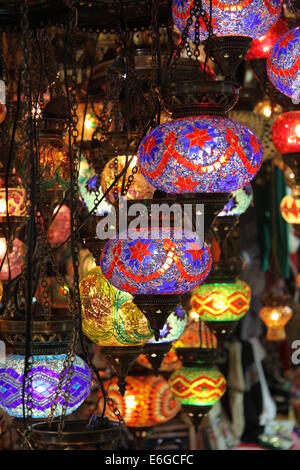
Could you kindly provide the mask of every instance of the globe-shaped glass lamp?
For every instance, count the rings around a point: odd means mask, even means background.
[[[63,354],[59,355],[45,355],[33,356],[33,364],[31,369],[28,374],[28,380],[25,390],[25,404],[29,397],[29,391],[31,388],[30,397],[32,400],[32,417],[35,419],[43,419],[49,416],[55,397],[56,390],[60,380],[60,375],[64,368],[64,362],[66,355]],[[18,355],[11,355],[6,358],[5,364],[0,364],[0,408],[13,417],[18,418],[23,418],[23,411],[22,388],[24,368],[24,356]],[[73,371],[69,374],[70,380],[69,392],[66,405],[66,415],[68,415],[76,410],[83,402],[87,397],[91,388],[91,373],[87,365],[80,357],[76,356]],[[68,370],[66,368],[66,374],[62,384],[62,392],[58,397],[58,403],[53,417],[59,417],[62,413],[64,403],[63,392],[67,390]]]

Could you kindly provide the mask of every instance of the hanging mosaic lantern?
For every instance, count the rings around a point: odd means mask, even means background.
[[[63,365],[66,355],[63,354],[54,356],[50,355],[33,356],[33,364],[31,369],[28,374],[28,382],[25,388],[25,403],[27,400],[29,388],[32,388],[32,417],[42,419],[49,416],[55,396],[55,392],[59,382],[61,373],[63,369]],[[23,418],[22,388],[24,367],[24,356],[16,355],[7,356],[5,365],[0,364],[0,407],[11,416],[18,418]],[[89,368],[81,358],[76,357],[74,363],[67,401],[66,415],[68,415],[77,409],[87,397],[90,391],[91,385],[91,374]],[[66,376],[62,386],[62,394],[59,395],[58,404],[54,416],[57,417],[61,415],[64,402],[63,393],[67,388],[68,371],[66,371]]]
[[[149,238],[147,229],[144,237],[130,240],[122,238],[122,234],[116,239],[107,241],[101,256],[100,265],[103,273],[108,280],[117,288],[133,294],[145,294],[150,295],[165,294],[183,294],[204,282],[211,268],[211,256],[209,248],[206,242],[201,248],[197,238],[193,235],[189,238],[178,229],[167,230],[162,228],[158,238]]]
[[[292,224],[300,224],[300,191],[298,187],[295,187],[290,195],[286,195],[281,201],[280,206],[280,211],[282,216],[287,223]]]
[[[90,167],[85,157],[81,156],[80,165],[78,179],[79,189],[81,198],[83,203],[86,207],[88,211],[93,213],[97,216],[102,216],[107,213],[111,212],[112,207],[103,196],[103,195],[100,183],[100,179],[96,174],[94,170]],[[101,201],[97,206],[96,196],[96,189],[99,193],[98,200]]]
[[[294,154],[296,153],[300,155],[300,110],[283,113],[278,117],[274,122],[272,130],[272,137],[274,145],[280,154],[284,155],[292,153]]]
[[[126,390],[124,398],[118,391],[116,377],[104,382],[104,386],[108,394],[109,398],[113,400],[120,411],[121,415],[125,421],[125,425],[131,428],[146,428],[165,423],[176,416],[180,409],[180,403],[174,397],[166,380],[160,376],[147,375],[145,376],[126,376]],[[112,421],[118,420],[111,409],[107,406],[106,411],[106,416]],[[99,403],[99,410],[103,410],[103,398]]]
[[[246,212],[250,205],[253,199],[253,191],[250,184],[245,187],[237,190],[232,193],[231,197],[226,205],[223,210],[219,213],[218,217],[239,216]]]
[[[155,189],[146,181],[144,177],[139,171],[133,173],[133,170],[137,163],[137,157],[134,157],[125,174],[125,181],[128,182],[131,175],[134,177],[126,195],[126,199],[152,199]],[[106,164],[101,176],[101,187],[104,194],[107,191],[114,181],[115,177],[124,169],[126,162],[126,156],[122,155],[112,159]],[[118,197],[120,197],[122,192],[122,186],[124,177],[122,176],[110,192],[109,192],[107,197],[110,203],[115,203],[116,201],[114,193],[116,188]],[[115,161],[117,158],[117,165],[115,165]]]
[[[212,24],[214,36],[244,36],[256,39],[265,34],[272,25],[280,16],[282,4],[282,0],[242,0],[244,1],[236,0],[217,0],[212,2]],[[195,37],[195,16],[192,11],[194,7],[194,0],[173,0],[172,13],[174,22],[178,29],[182,33],[186,26],[188,20],[192,13],[192,23],[189,29],[188,37],[193,41]],[[202,18],[200,16],[200,39],[204,39],[208,37],[207,29]],[[209,21],[210,7],[210,0],[202,0],[202,7],[205,11],[207,16],[207,21]]]
[[[200,421],[210,410],[215,403],[217,403],[224,394],[226,390],[226,381],[222,373],[212,366],[199,364],[193,367],[183,367],[172,374],[169,379],[169,384],[172,392],[182,405],[182,409],[192,418],[196,426],[196,428]]]
[[[138,150],[139,166],[142,173],[149,182],[158,189],[167,193],[229,193],[247,185],[255,176],[259,170],[262,160],[262,149],[259,141],[253,132],[244,125],[227,118],[219,117],[204,116],[178,119],[162,124],[149,132],[142,141]]]
[[[279,38],[288,31],[288,25],[284,20],[280,19],[275,23],[273,23],[271,27],[267,30],[265,34],[264,34],[258,38],[253,40],[251,44],[250,49],[246,56],[246,60],[250,60],[265,59],[267,58],[270,51]]]
[[[286,306],[266,306],[261,309],[259,314],[262,321],[266,324],[267,328],[267,341],[281,341],[286,338],[286,334],[284,328],[285,326],[291,318],[293,313],[290,307]]]
[[[287,32],[277,41],[267,59],[267,71],[270,80],[273,84],[281,93],[294,99],[295,100],[299,100],[300,96],[300,85],[299,87],[300,79],[300,26]]]
[[[83,277],[80,283],[80,293],[82,305],[82,323],[83,331],[91,341],[101,347],[108,347],[115,346],[119,347],[126,346],[142,345],[152,338],[153,334],[146,318],[133,302],[132,297],[129,293],[123,292],[113,287],[103,275],[100,268],[96,267]]]
[[[200,287],[193,291],[191,301],[191,308],[192,312],[199,315],[202,321],[206,323],[217,338],[220,346],[235,329],[239,320],[246,314],[250,307],[251,297],[251,289],[243,280],[238,280],[234,282],[226,282],[208,283]]]
[[[192,312],[197,313],[204,322],[227,322],[238,321],[246,314],[250,307],[251,295],[251,289],[243,280],[238,280],[233,283],[208,283],[195,289],[192,294],[191,303]]]

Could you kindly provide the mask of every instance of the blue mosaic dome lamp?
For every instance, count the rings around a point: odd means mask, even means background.
[[[100,262],[101,269],[104,275],[114,287],[134,295],[134,301],[147,317],[151,327],[154,331],[156,340],[160,337],[159,332],[163,327],[167,318],[176,308],[179,301],[179,296],[188,292],[205,281],[211,269],[212,257],[208,246],[205,242],[201,247],[199,240],[195,234],[180,233],[174,228],[162,229],[159,233],[159,238],[149,238],[148,229],[144,237],[133,239],[122,238],[122,233],[117,239],[107,241],[102,252]]]
[[[267,60],[267,72],[270,80],[273,84],[280,92],[294,100],[296,104],[300,99],[300,25],[284,34],[275,44]]]
[[[234,78],[238,65],[247,53],[250,47],[252,39],[257,39],[265,34],[280,16],[283,0],[213,0],[211,3],[210,0],[173,0],[172,13],[174,23],[182,35],[184,39],[188,38],[194,42],[200,41],[206,43],[206,49],[211,55],[221,69],[224,76]]]

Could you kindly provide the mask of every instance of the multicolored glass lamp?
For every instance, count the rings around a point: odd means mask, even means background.
[[[169,379],[169,384],[172,392],[182,405],[182,409],[190,416],[193,421],[196,429],[204,416],[208,414],[212,407],[224,394],[226,390],[226,381],[222,373],[212,365],[204,364],[185,365],[185,360],[183,367],[173,373]]]
[[[218,339],[218,343],[221,344],[235,328],[239,320],[246,314],[250,307],[251,295],[251,290],[247,283],[241,280],[237,280],[234,282],[228,282],[208,283],[195,289],[192,294],[191,301],[191,312],[200,316],[201,320],[205,322]]]
[[[142,141],[138,150],[139,166],[142,173],[149,182],[160,191],[177,194],[194,193],[231,193],[236,190],[247,185],[255,176],[259,170],[262,162],[262,149],[259,141],[253,132],[242,124],[221,116],[190,117],[178,119],[162,124],[149,132]]]
[[[282,4],[282,0],[256,0],[252,1],[246,0],[234,0],[230,1],[226,0],[219,0],[212,3],[212,21],[213,33],[218,37],[230,36],[247,37],[257,39],[264,35],[280,16]],[[188,37],[193,41],[195,38],[195,13],[193,13],[194,4],[194,0],[174,0],[172,8],[173,21],[181,33],[182,33],[187,24],[187,20],[192,16],[192,23],[189,29]],[[210,10],[210,0],[202,0],[202,6],[209,20]],[[200,30],[202,39],[207,38],[208,34],[205,23],[201,18],[200,23],[201,28]]]
[[[25,389],[25,404],[30,397],[32,400],[32,417],[35,419],[43,419],[49,416],[55,397],[55,392],[60,380],[61,373],[64,368],[64,362],[66,355],[63,354],[59,355],[41,355],[33,356],[33,365],[28,375],[28,379]],[[6,358],[6,364],[0,364],[0,408],[11,416],[20,419],[23,417],[23,410],[22,389],[24,366],[24,356],[18,355],[11,355]],[[62,392],[67,389],[67,379],[70,378],[70,383],[69,392],[66,405],[66,416],[75,411],[83,402],[87,397],[91,388],[91,373],[88,367],[82,359],[77,356],[74,362],[74,369],[71,371],[66,370],[65,378],[62,384]],[[53,416],[58,417],[62,414],[64,403],[63,393],[58,396],[58,403]]]
[[[235,79],[235,72],[249,49],[250,45],[252,39],[256,39],[265,34],[268,30],[278,19],[280,15],[282,4],[282,0],[257,0],[251,1],[247,0],[243,1],[235,0],[229,2],[225,0],[215,1],[211,4],[209,0],[202,0],[201,6],[206,16],[206,22],[201,15],[196,22],[196,4],[195,0],[174,0],[172,10],[174,24],[175,24],[186,40],[186,36],[194,42],[196,37],[196,31],[201,42],[205,39],[205,50],[210,53],[212,57],[219,66],[224,76],[228,78]],[[208,45],[208,35],[207,24],[209,24],[210,12],[211,5],[212,9],[211,23],[213,35],[210,39]],[[197,7],[199,10],[199,5],[197,1]]]
[[[183,366],[172,374],[169,379],[169,383],[172,391],[182,404],[182,408],[192,419],[196,429],[204,416],[208,413],[214,403],[221,397],[225,390],[226,384],[224,377],[216,369],[213,365],[216,358],[217,348],[217,342],[215,336],[200,318],[198,314],[190,311],[189,316],[188,324],[182,336],[174,343],[175,351]]]
[[[275,306],[266,306],[261,309],[259,314],[262,321],[266,324],[267,328],[267,341],[282,341],[286,338],[286,334],[284,328],[285,326],[291,318],[293,313],[291,308],[286,305],[279,305]]]
[[[199,240],[195,234],[189,236],[178,229],[174,228],[167,229],[161,228],[157,234],[159,238],[150,238],[147,230],[141,229],[140,234],[141,238],[133,239],[127,239],[127,235],[121,233],[116,239],[107,241],[102,252],[100,263],[103,274],[116,288],[134,294],[134,301],[147,317],[158,341],[160,332],[169,314],[176,309],[179,302],[179,295],[184,294],[204,282],[211,269],[211,254],[207,243],[201,246]]]
[[[141,346],[145,344],[153,335],[147,320],[143,314],[133,302],[133,298],[129,293],[120,291],[111,285],[103,275],[100,268],[96,267],[83,277],[80,283],[80,292],[82,307],[82,325],[83,331],[90,340],[101,348],[101,350],[115,369],[119,379],[119,385],[121,393],[124,394],[126,385],[125,380],[128,371],[142,351]]]
[[[142,431],[154,426],[165,423],[176,416],[180,409],[180,403],[173,395],[167,381],[161,376],[148,375],[130,376],[126,376],[126,391],[123,397],[118,390],[116,377],[104,382],[104,386],[110,399],[112,399],[117,406],[127,426],[138,431]],[[113,421],[117,419],[111,409],[107,406],[106,411],[106,416]],[[100,398],[99,405],[99,411],[103,410],[103,399]]]
[[[267,61],[267,72],[270,80],[275,87],[283,94],[299,102],[300,96],[300,89],[299,85],[300,75],[300,56],[299,52],[300,48],[300,28],[299,26],[284,34],[276,43],[269,54]]]
[[[175,417],[180,410],[181,406],[179,401],[174,396],[167,381],[161,375],[157,376],[148,373],[141,375],[128,375],[126,378],[126,391],[124,396],[121,395],[118,389],[116,377],[104,382],[104,386],[109,398],[118,409],[126,425],[134,435],[135,439],[135,448],[141,451],[144,447],[144,442],[151,428],[166,423]],[[106,416],[111,421],[116,421],[117,418],[113,412],[113,407],[106,406]],[[100,399],[98,404],[99,412],[103,411],[103,395],[99,392]]]
[[[170,350],[174,341],[178,340],[183,333],[187,324],[187,314],[181,305],[176,306],[176,310],[169,315],[163,327],[160,331],[159,341],[152,339],[145,344],[143,348],[143,352],[151,364],[154,372],[157,375],[165,356]]]

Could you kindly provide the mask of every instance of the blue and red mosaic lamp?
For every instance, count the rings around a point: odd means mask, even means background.
[[[60,375],[64,368],[64,362],[66,355],[63,354],[59,355],[47,355],[33,356],[33,364],[31,369],[28,374],[28,381],[25,387],[25,405],[30,390],[30,398],[32,413],[32,418],[44,419],[48,417],[56,396],[56,390],[60,380]],[[23,418],[23,412],[22,387],[23,386],[24,356],[18,355],[11,355],[6,358],[6,363],[0,367],[0,408],[10,415],[16,418]],[[76,357],[74,363],[74,369],[70,372],[66,369],[65,377],[62,384],[62,392],[58,396],[58,401],[56,409],[54,413],[54,417],[60,417],[63,413],[63,406],[66,405],[66,414],[68,415],[77,409],[87,397],[91,388],[91,373],[87,365],[80,357]],[[69,394],[65,405],[63,395],[68,386],[67,383],[69,377],[70,379]]]
[[[248,184],[256,175],[260,168],[262,161],[262,148],[260,142],[252,131],[242,124],[221,116],[190,117],[178,119],[159,125],[145,136],[138,149],[139,167],[146,179],[156,188],[167,193],[230,193]]]
[[[265,34],[270,27],[277,21],[281,12],[283,0],[212,0],[212,22],[213,32],[217,37],[228,36],[244,36],[256,39]],[[173,21],[181,33],[183,32],[194,7],[194,0],[173,0],[172,12]],[[200,23],[200,40],[207,39],[208,33],[205,23],[201,18]],[[192,23],[189,29],[188,37],[193,41],[195,36],[195,17],[192,13]],[[207,16],[207,20],[209,20],[210,10],[210,0],[202,0],[202,6],[205,11]]]
[[[135,295],[149,295],[184,294],[204,282],[210,271],[212,258],[209,248],[206,243],[201,247],[199,242],[195,236],[188,238],[183,234],[180,239],[176,229],[167,230],[161,229],[160,238],[156,239],[147,237],[134,239],[122,239],[120,235],[117,239],[107,241],[101,255],[100,264],[103,273],[112,285],[117,288]]]
[[[277,89],[283,94],[296,100],[300,100],[300,26],[289,31],[280,38],[276,43],[268,57],[267,64],[267,71],[270,80]]]

